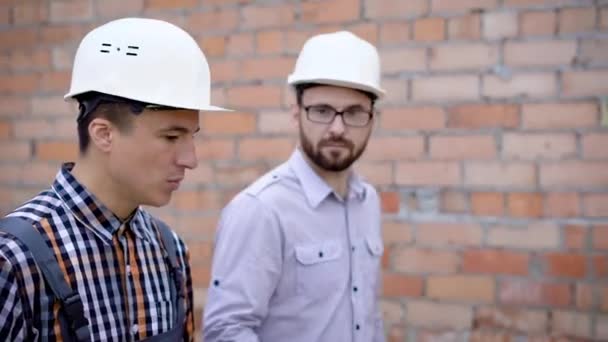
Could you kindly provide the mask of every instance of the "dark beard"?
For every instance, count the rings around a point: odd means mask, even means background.
[[[300,128],[299,132],[302,149],[309,159],[320,168],[327,171],[336,172],[340,172],[349,168],[363,153],[367,144],[367,138],[360,150],[355,150],[354,144],[350,141],[341,138],[322,140],[318,145],[316,151],[312,143]],[[329,159],[322,154],[321,148],[328,143],[341,143],[347,148],[349,152],[344,159],[338,159],[336,154],[333,159]]]

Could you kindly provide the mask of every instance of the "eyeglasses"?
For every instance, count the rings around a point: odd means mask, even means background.
[[[363,127],[367,126],[373,117],[373,111],[370,111],[358,106],[349,107],[342,111],[340,111],[328,105],[312,105],[304,107],[304,109],[307,115],[307,119],[312,122],[326,124],[332,123],[337,115],[341,116],[345,125],[355,127]]]

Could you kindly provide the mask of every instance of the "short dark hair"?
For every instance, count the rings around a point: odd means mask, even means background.
[[[326,84],[314,83],[300,83],[302,84],[297,84],[293,86],[295,93],[298,106],[302,106],[302,98],[304,91],[310,88],[321,86],[326,86]],[[370,98],[372,109],[378,97],[377,95],[371,92],[358,89],[354,89],[364,94]]]
[[[111,122],[122,133],[127,133],[132,129],[133,123],[133,118],[132,114],[139,114],[131,110],[131,106],[127,103],[97,101],[91,108],[90,103],[96,94],[92,93],[88,93],[78,98],[80,111],[77,122],[77,128],[79,144],[79,149],[80,155],[85,155],[90,144],[90,137],[88,129],[91,122],[97,118],[103,118]]]

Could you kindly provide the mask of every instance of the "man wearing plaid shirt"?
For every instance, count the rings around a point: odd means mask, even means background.
[[[93,341],[193,341],[192,285],[186,245],[176,234],[168,230],[170,239],[161,238],[160,222],[139,206],[161,206],[166,205],[184,177],[186,169],[194,169],[197,164],[193,136],[199,129],[199,111],[220,111],[224,109],[210,105],[210,74],[206,58],[193,38],[180,28],[160,20],[128,18],[110,22],[93,30],[82,40],[75,57],[71,88],[65,98],[79,103],[78,128],[80,156],[77,162],[63,164],[50,187],[7,216],[22,218],[39,233],[54,256],[66,282],[80,296],[88,336]],[[0,341],[72,341],[61,324],[62,308],[27,245],[0,227]],[[171,241],[175,246],[165,246],[164,241]]]

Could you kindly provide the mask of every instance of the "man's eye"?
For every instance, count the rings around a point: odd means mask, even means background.
[[[176,141],[179,137],[180,136],[174,135],[166,135],[165,138],[166,140],[171,141]]]

